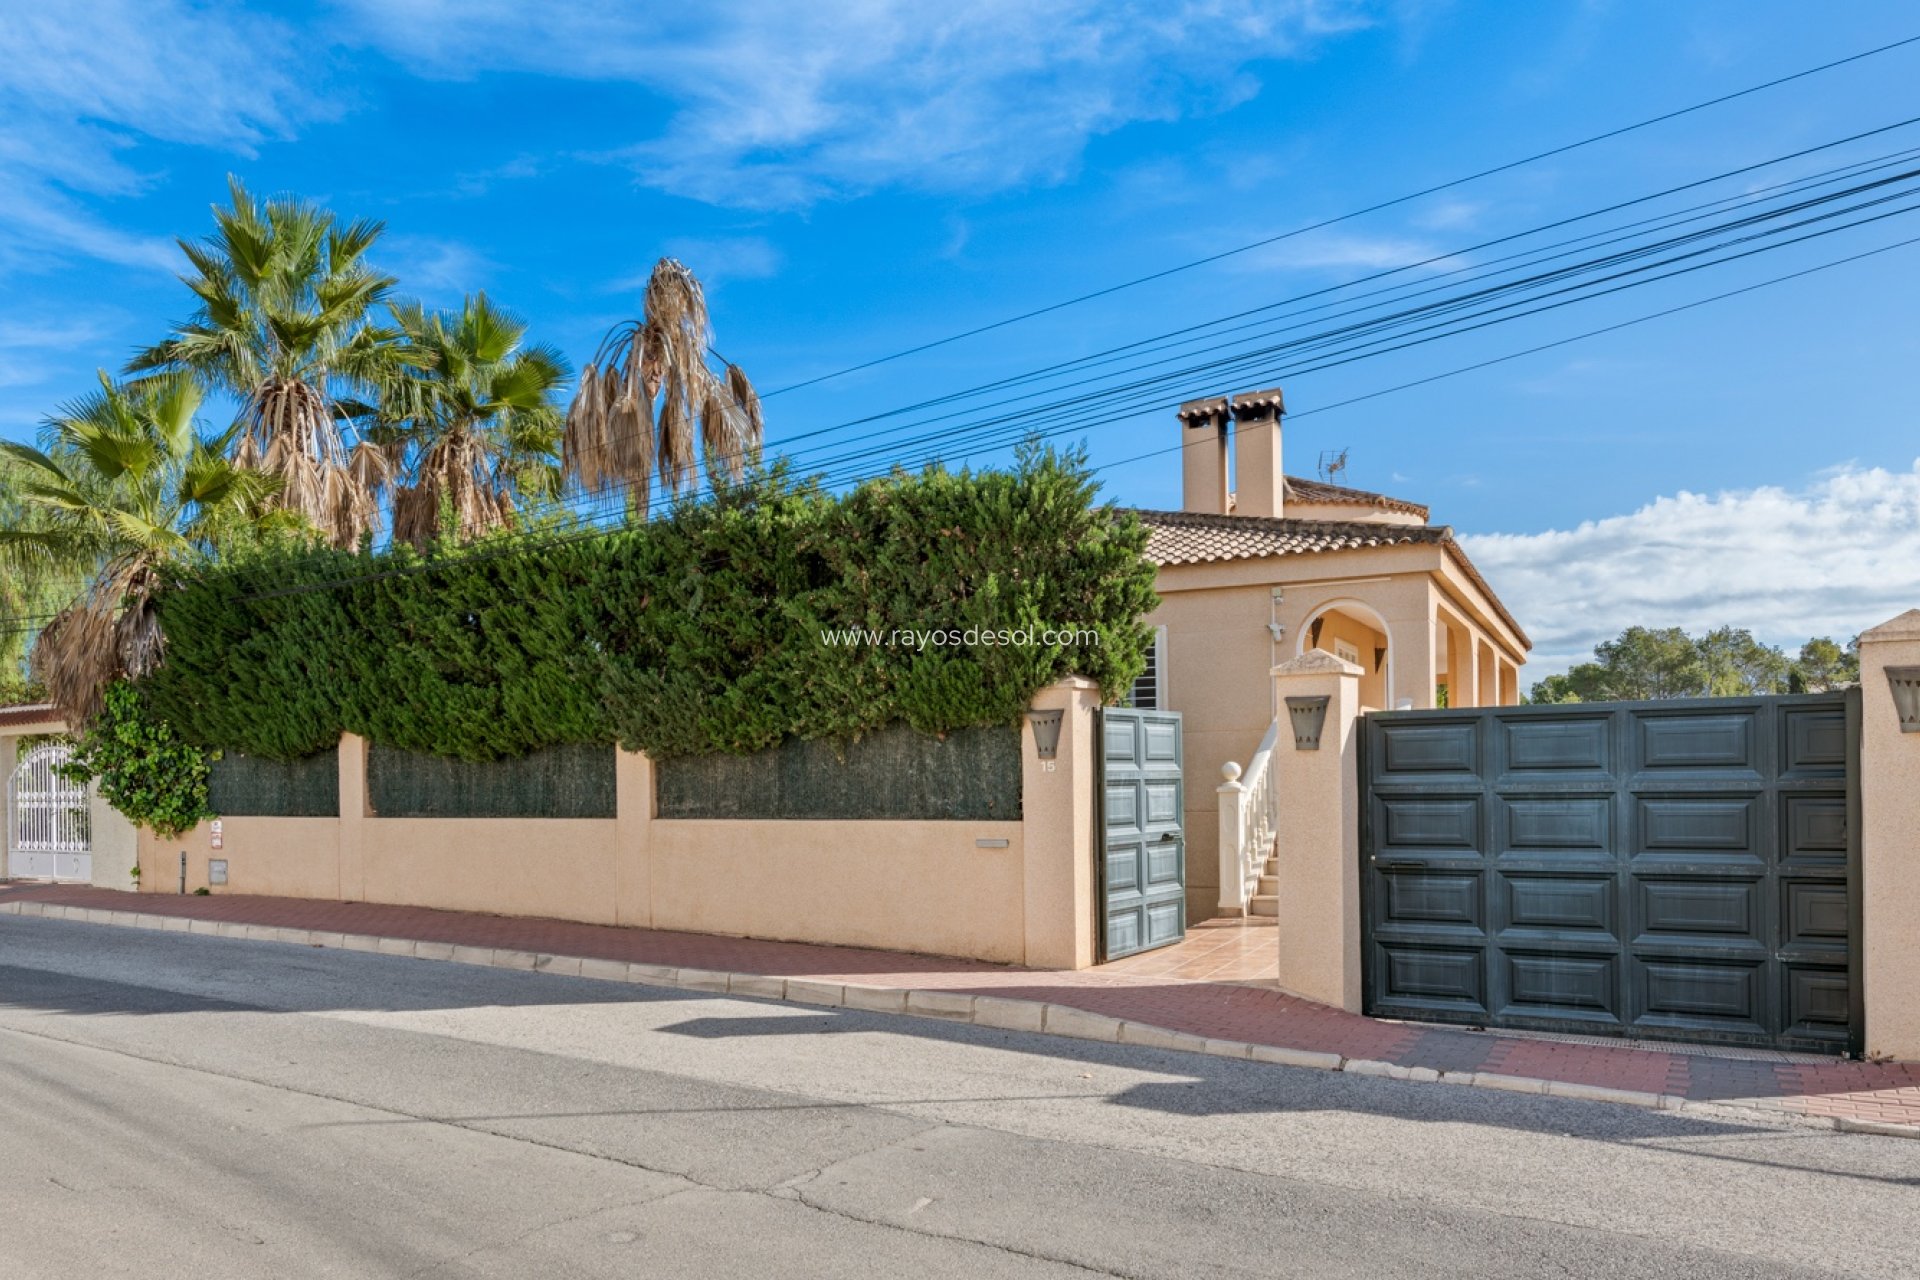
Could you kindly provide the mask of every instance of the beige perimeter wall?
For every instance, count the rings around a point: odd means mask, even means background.
[[[652,765],[645,757],[621,752],[617,766],[617,817],[606,819],[436,819],[375,817],[365,811],[365,743],[349,736],[340,749],[341,818],[222,818],[217,851],[209,824],[171,840],[140,832],[141,891],[178,893],[184,852],[187,893],[209,886],[209,859],[225,859],[229,881],[212,892],[373,902],[910,951],[1073,969],[1094,963],[1092,752],[1098,692],[1090,681],[1068,680],[1040,692],[1035,706],[1060,708],[1066,717],[1056,760],[1040,762],[1029,729],[1023,729],[1023,818],[1001,822],[670,820],[654,817]]]

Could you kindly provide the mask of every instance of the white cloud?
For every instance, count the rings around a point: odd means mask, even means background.
[[[703,282],[718,283],[730,280],[764,279],[778,275],[784,261],[782,253],[772,242],[761,236],[739,236],[711,238],[677,238],[666,241],[666,253],[685,262]],[[642,276],[637,283],[644,286],[645,280]]]
[[[1536,534],[1463,536],[1462,544],[1536,642],[1528,673],[1536,678],[1590,658],[1592,646],[1630,625],[1679,626],[1695,632],[1721,625],[1745,626],[1767,641],[1792,647],[1817,634],[1843,639],[1920,604],[1920,459],[1909,472],[1843,466],[1820,474],[1799,490],[1769,487],[1707,495],[1684,492],[1662,497],[1632,513]]]
[[[1365,24],[1358,0],[1190,0],[1104,4],[1091,0],[992,0],[937,9],[903,0],[859,0],[830,4],[746,0],[677,8],[616,6],[549,0],[532,23],[518,0],[346,0],[364,39],[420,73],[461,79],[486,71],[518,71],[637,84],[660,94],[673,108],[664,129],[602,157],[628,166],[649,186],[713,204],[785,209],[896,184],[929,190],[983,192],[1070,175],[1089,139],[1139,120],[1169,120],[1234,104],[1259,91],[1250,63],[1299,55],[1325,36]]]
[[[430,236],[389,234],[382,237],[377,249],[377,266],[398,279],[398,292],[404,296],[417,298],[433,306],[456,307],[462,300],[466,291],[482,288],[499,266],[484,254],[458,241]]]
[[[1243,271],[1316,270],[1340,272],[1384,270],[1426,264],[1425,270],[1442,271],[1461,265],[1459,260],[1446,256],[1447,251],[1429,243],[1397,236],[1323,231],[1288,239],[1243,256],[1239,265]]]
[[[1414,225],[1433,230],[1454,230],[1474,227],[1478,224],[1486,209],[1485,203],[1455,199],[1441,199],[1413,215],[1411,219]]]
[[[67,362],[60,359],[68,352],[96,347],[116,329],[116,324],[105,315],[81,316],[68,315],[31,321],[15,318],[0,320],[0,388],[40,386],[65,370]]]
[[[302,72],[303,44],[285,24],[227,6],[180,0],[72,0],[66,4],[14,5],[7,14],[5,56],[0,58],[0,194],[0,268],[29,265],[39,253],[78,254],[132,267],[172,269],[178,264],[168,241],[111,228],[75,197],[137,194],[149,180],[132,159],[140,140],[208,146],[247,156],[265,140],[289,136],[295,123],[335,112]]]

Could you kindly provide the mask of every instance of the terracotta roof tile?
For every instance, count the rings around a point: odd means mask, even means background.
[[[0,728],[39,723],[61,719],[52,704],[24,704],[11,706],[0,706]]]
[[[1457,543],[1449,526],[1392,524],[1360,521],[1340,522],[1138,509],[1134,512],[1148,529],[1147,558],[1157,565],[1197,564],[1362,548],[1421,544],[1438,546],[1448,552],[1526,649],[1532,648],[1530,639]]]
[[[1425,520],[1431,510],[1425,505],[1369,491],[1355,489],[1300,477],[1289,476],[1285,478],[1288,497],[1304,502],[1319,504],[1353,505],[1387,510],[1416,515]]]
[[[1140,510],[1136,512],[1149,529],[1147,557],[1157,564],[1186,564],[1338,550],[1361,547],[1442,542],[1448,534],[1444,527],[1399,525],[1374,522],[1325,522],[1263,517]]]

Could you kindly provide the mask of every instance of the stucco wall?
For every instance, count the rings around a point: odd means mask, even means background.
[[[940,823],[885,821],[657,820],[653,825],[649,862],[653,928],[930,952],[1014,963],[1025,960],[1022,896],[1024,850],[1020,823]],[[1006,840],[1005,848],[976,847],[976,839]]]
[[[1193,590],[1172,590],[1163,571],[1161,603],[1147,621],[1167,628],[1164,708],[1182,713],[1186,812],[1188,920],[1208,919],[1217,913],[1219,897],[1217,794],[1221,766],[1229,760],[1242,763],[1251,755],[1273,717],[1270,672],[1277,650],[1266,627],[1271,609],[1270,588],[1256,584]]]
[[[1914,610],[1861,635],[1862,726],[1861,747],[1863,981],[1867,1052],[1920,1061],[1920,733],[1901,733],[1885,669],[1890,666],[1920,666],[1920,612]]]
[[[365,743],[348,736],[339,753],[342,816],[335,818],[233,817],[222,822],[223,848],[214,851],[207,824],[171,841],[140,833],[143,892],[179,892],[179,854],[187,852],[187,892],[207,886],[210,857],[228,861],[228,883],[214,892],[362,901],[904,950],[1059,967],[1084,967],[1094,961],[1092,752],[1098,691],[1090,682],[1072,679],[1042,691],[1035,704],[1067,712],[1056,761],[1038,761],[1030,729],[1021,730],[1023,817],[1018,821],[665,820],[654,815],[651,764],[642,756],[621,753],[616,766],[618,817],[610,819],[377,818],[365,812]]]
[[[357,895],[343,892],[340,871],[340,820],[332,818],[235,817],[222,819],[223,848],[214,851],[210,827],[204,824],[178,837],[163,839],[146,829],[139,830],[140,887],[143,892],[178,893],[180,886],[180,854],[187,854],[187,893],[208,886],[208,859],[227,859],[230,880],[221,892],[294,897],[355,899]]]

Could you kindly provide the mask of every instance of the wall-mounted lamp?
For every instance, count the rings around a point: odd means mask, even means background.
[[[1316,751],[1320,749],[1320,742],[1330,700],[1330,695],[1290,696],[1285,699],[1294,736],[1295,750]]]
[[[1903,733],[1920,733],[1920,666],[1886,667],[1899,726]]]
[[[1048,710],[1030,709],[1026,714],[1032,727],[1038,759],[1049,760],[1056,758],[1065,709],[1054,709]]]

